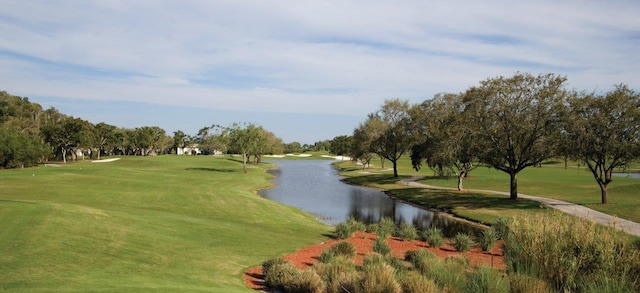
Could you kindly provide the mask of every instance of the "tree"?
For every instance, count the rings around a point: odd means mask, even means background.
[[[262,161],[262,155],[267,154],[282,153],[283,149],[283,144],[281,139],[276,137],[273,133],[266,130],[261,127],[258,127],[258,136],[255,142],[252,147],[249,151],[251,155],[255,157],[255,163],[260,164]]]
[[[243,172],[247,174],[246,166],[247,162],[250,152],[254,149],[260,138],[260,128],[252,123],[244,124],[234,123],[229,130],[228,140],[229,148],[236,151],[242,155],[243,163]]]
[[[331,140],[329,149],[331,153],[336,154],[334,155],[342,156],[347,155],[351,147],[351,137],[350,137],[346,135],[341,135],[343,136],[338,136]]]
[[[563,88],[566,78],[556,76],[552,74],[533,76],[529,74],[518,73],[509,78],[500,77],[486,80],[481,82],[480,86],[471,88],[465,93],[465,111],[469,111],[473,122],[474,130],[474,137],[484,151],[479,154],[480,161],[508,174],[510,178],[510,198],[515,200],[518,196],[517,189],[517,174],[527,167],[538,165],[544,160],[552,156],[558,140],[552,139],[559,130],[563,120],[567,93]]]
[[[0,168],[22,168],[36,165],[45,151],[45,147],[39,140],[21,132],[0,128]]]
[[[115,138],[114,134],[117,127],[103,122],[96,124],[93,128],[94,145],[97,149],[97,159],[100,160],[101,152],[106,152],[107,146],[113,145],[115,142]]]
[[[178,131],[174,131],[173,142],[173,146],[176,150],[176,154],[181,154],[183,149],[188,145],[189,141],[190,140],[188,135],[186,135],[183,131],[179,130]],[[177,151],[180,149],[182,151]]]
[[[59,150],[63,160],[66,164],[66,155],[73,147],[82,146],[87,122],[79,118],[65,117],[58,123],[52,123],[45,126],[42,130],[46,142]]]
[[[379,132],[372,144],[372,150],[381,157],[391,161],[393,165],[394,177],[398,177],[397,162],[402,155],[408,150],[414,141],[414,130],[409,112],[409,105],[408,101],[402,101],[398,99],[386,100],[381,109],[375,113],[370,114],[368,119],[380,127],[377,131]]]
[[[566,144],[569,153],[572,158],[583,161],[592,173],[601,190],[601,200],[602,204],[608,203],[607,185],[613,181],[612,173],[615,168],[624,167],[634,160],[640,157],[640,95],[624,85],[617,85],[615,89],[602,96],[593,94],[583,94],[570,99],[570,112],[566,120],[564,134],[570,143]]]
[[[378,119],[367,119],[364,123],[360,123],[358,127],[353,132],[351,144],[351,156],[356,159],[360,160],[363,165],[363,170],[368,167],[375,154],[373,146],[375,142],[379,137],[381,133],[380,130],[385,128],[382,121]]]
[[[474,163],[478,152],[477,145],[472,135],[468,113],[464,111],[462,94],[438,94],[433,98],[411,108],[411,114],[417,133],[418,143],[411,148],[411,158],[414,169],[419,170],[423,161],[440,176],[454,174],[458,179],[458,191],[463,189],[463,179],[478,165]]]

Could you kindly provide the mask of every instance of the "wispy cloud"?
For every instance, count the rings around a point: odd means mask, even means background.
[[[136,101],[166,105],[193,104],[208,108],[301,113],[328,113],[363,115],[376,109],[385,98],[404,98],[419,102],[443,91],[461,91],[485,78],[522,71],[536,73],[551,72],[568,76],[570,86],[584,90],[607,89],[620,81],[639,89],[640,61],[640,24],[637,20],[639,1],[447,1],[435,3],[428,1],[193,1],[21,1],[0,5],[0,87],[13,93],[31,96],[44,95],[80,99]]]

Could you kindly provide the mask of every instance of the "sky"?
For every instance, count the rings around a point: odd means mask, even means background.
[[[0,0],[0,90],[26,97],[46,108],[54,107],[62,113],[97,123],[104,122],[121,127],[160,126],[171,136],[176,129],[194,135],[205,126],[248,122],[260,125],[288,142],[309,143],[350,134],[369,114],[378,110],[386,99],[400,98],[417,104],[443,92],[461,92],[485,79],[525,72],[536,75],[550,73],[567,77],[566,89],[605,92],[623,82],[638,92],[640,84],[640,0],[530,1],[413,1],[407,0],[385,1],[289,1],[199,0],[159,1],[155,0],[65,1],[36,0],[22,1]]]

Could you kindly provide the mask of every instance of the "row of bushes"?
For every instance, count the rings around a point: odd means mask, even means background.
[[[281,257],[271,259],[263,263],[263,271],[266,285],[270,288],[287,292],[351,292],[356,293],[391,292],[509,292],[509,280],[505,279],[499,271],[484,267],[472,268],[468,259],[463,256],[456,256],[448,257],[442,260],[427,250],[415,250],[406,252],[404,260],[394,257],[384,239],[377,239],[374,245],[374,252],[364,257],[363,266],[357,266],[354,261],[355,247],[350,242],[344,241],[336,243],[329,249],[324,251],[315,265],[305,270],[299,270],[292,264],[286,261]]]
[[[336,236],[346,238],[358,231],[374,232],[380,237],[374,242],[372,254],[365,256],[363,266],[357,266],[353,259],[356,253],[352,244],[345,241],[337,243],[322,253],[317,264],[307,270],[299,270],[281,258],[272,259],[262,264],[267,286],[289,292],[640,292],[640,253],[637,239],[634,245],[627,236],[610,227],[605,227],[557,212],[557,213],[508,219],[499,219],[495,225],[476,239],[485,251],[498,239],[503,239],[507,271],[501,271],[484,267],[470,267],[467,257],[459,256],[440,259],[427,250],[408,251],[403,259],[393,257],[386,239],[392,235],[405,239],[402,235],[414,235],[411,228],[395,225],[391,219],[384,219],[377,224],[366,225],[352,219],[336,227]],[[406,239],[410,240],[421,237],[434,247],[439,247],[445,241],[440,230],[431,228]],[[473,243],[470,236],[459,233],[453,240],[453,245],[460,251],[466,251]]]
[[[431,247],[439,248],[446,242],[441,229],[434,227],[419,232],[415,226],[405,223],[398,225],[390,218],[383,218],[380,222],[367,225],[350,217],[346,222],[341,223],[336,226],[335,236],[339,239],[344,239],[348,238],[357,232],[367,232],[377,234],[379,239],[386,239],[393,235],[405,241],[422,240],[427,242]],[[491,251],[499,237],[499,232],[492,228],[484,231],[476,240],[481,247],[483,251]],[[456,249],[461,252],[465,252],[470,250],[475,243],[469,234],[459,233],[453,237],[453,244]]]

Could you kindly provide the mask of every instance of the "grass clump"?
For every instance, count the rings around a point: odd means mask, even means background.
[[[427,250],[410,250],[405,253],[405,261],[407,261],[418,271],[424,274],[428,272],[430,266],[434,260],[437,260],[437,256],[429,251]]]
[[[386,239],[394,235],[396,226],[394,221],[391,218],[383,217],[378,224],[377,236],[381,239]]]
[[[430,227],[429,229],[425,230],[422,234],[422,236],[423,240],[427,242],[431,246],[435,248],[440,248],[444,242],[445,239],[442,230],[438,228],[434,227]]]
[[[613,288],[627,288],[640,292],[640,271],[639,252],[632,245],[628,239],[610,227],[601,226],[591,221],[583,220],[556,212],[544,217],[540,216],[516,218],[509,226],[510,232],[504,243],[504,251],[509,273],[525,273],[544,280],[550,284],[554,290],[561,291],[583,292],[592,291],[604,292]]]
[[[285,292],[297,292],[318,293],[322,293],[326,292],[326,284],[316,271],[311,269],[300,271],[292,278],[290,283],[284,287]]]
[[[386,256],[390,254],[391,253],[391,249],[385,239],[379,238],[374,242],[373,247],[373,251],[384,256]]]
[[[484,230],[478,240],[482,250],[486,252],[491,251],[494,247],[497,240],[497,234],[494,229],[486,229],[488,230]]]
[[[275,289],[286,290],[284,289],[291,285],[298,272],[297,268],[289,262],[285,262],[283,263],[275,263],[269,267],[267,271],[263,273],[265,277],[264,281],[266,286]]]
[[[357,220],[353,217],[349,217],[346,222],[339,223],[336,227],[334,234],[337,239],[346,239],[350,237],[357,232],[363,232],[367,230],[367,225]]]
[[[359,286],[360,278],[356,265],[352,259],[341,257],[336,257],[327,263],[318,263],[313,266],[313,270],[322,278],[326,285],[326,292],[333,293],[344,292],[345,289],[348,292],[356,292]]]
[[[412,241],[418,239],[418,232],[415,226],[412,225],[407,223],[402,223],[395,232],[395,236],[398,237],[404,241]]]
[[[551,288],[548,283],[538,278],[529,275],[527,274],[513,273],[508,275],[509,286],[512,293],[527,293],[531,292],[542,293],[549,293],[554,291]]]
[[[470,235],[462,233],[457,233],[454,237],[454,242],[453,246],[460,252],[465,252],[470,251],[473,243],[471,238]]]
[[[413,274],[408,274],[403,277],[400,282],[402,288],[402,292],[407,293],[435,293],[440,292],[439,288],[433,280],[429,279],[424,276],[420,274],[412,273]]]
[[[266,276],[271,269],[273,267],[277,265],[283,264],[287,262],[282,256],[278,256],[267,260],[262,263],[262,271]]]
[[[495,235],[497,239],[505,239],[509,232],[509,228],[514,219],[511,218],[499,217],[501,218],[498,218],[493,226],[494,232],[495,230]]]
[[[474,293],[480,292],[503,293],[509,293],[510,289],[508,280],[504,278],[500,272],[486,267],[482,267],[477,268],[474,272],[470,273],[468,279],[466,283],[465,292]]]
[[[330,251],[336,255],[337,256],[343,256],[349,258],[354,258],[356,254],[356,250],[355,246],[351,243],[347,241],[341,241],[334,244],[330,247]]]
[[[360,292],[365,293],[399,293],[403,291],[396,279],[396,269],[387,263],[381,262],[383,263],[372,263],[363,267],[362,278],[361,283]]]

